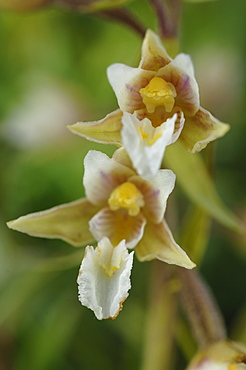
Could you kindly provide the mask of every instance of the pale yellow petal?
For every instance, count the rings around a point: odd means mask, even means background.
[[[195,264],[191,261],[187,255],[178,245],[175,241],[169,228],[165,220],[159,224],[155,224],[149,223],[146,225],[145,232],[143,237],[135,248],[136,255],[140,261],[146,261],[154,259],[158,259],[169,264],[173,264],[189,269],[195,268]]]
[[[91,243],[95,240],[89,230],[89,220],[98,212],[99,208],[93,205],[86,199],[81,199],[43,211],[30,214],[21,217],[13,221],[8,222],[7,226],[12,229],[25,233],[32,236],[46,238],[58,238],[63,240],[74,246],[82,246]]]
[[[153,32],[153,31],[149,29],[146,33],[142,46],[142,59],[141,59],[139,67],[146,70],[158,71],[158,69],[162,68],[172,60],[168,54],[167,53],[158,35]]]
[[[185,125],[182,131],[179,139],[186,148],[192,153],[198,152],[207,146],[208,143],[218,138],[223,136],[227,133],[230,128],[230,125],[221,122],[214,117],[209,112],[202,108],[200,108],[196,114],[192,117],[186,117]]]
[[[121,136],[120,134],[122,126],[121,120],[122,114],[121,110],[117,110],[110,113],[104,118],[100,120],[96,121],[88,122],[79,122],[75,124],[66,126],[70,131],[89,140],[106,144],[110,144],[121,145]]]

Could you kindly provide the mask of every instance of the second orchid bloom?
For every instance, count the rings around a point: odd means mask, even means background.
[[[150,178],[156,175],[162,161],[166,146],[179,139],[188,150],[193,153],[201,150],[206,147],[208,143],[224,135],[229,129],[229,125],[220,122],[207,111],[200,107],[199,89],[194,74],[193,65],[190,56],[182,53],[177,55],[174,60],[168,55],[159,37],[152,31],[148,29],[142,45],[142,57],[138,68],[133,68],[123,64],[113,64],[108,69],[108,79],[116,95],[120,109],[111,113],[101,120],[93,122],[81,122],[67,127],[73,132],[93,141],[123,145],[126,149],[138,174],[146,178]]]
[[[140,262],[156,258],[167,263],[174,264],[190,269],[195,266],[186,254],[176,243],[169,228],[164,219],[167,199],[173,189],[175,181],[175,174],[170,170],[159,170],[156,176],[148,181],[138,176],[124,150],[118,149],[111,160],[107,155],[97,151],[89,151],[85,158],[84,164],[85,170],[83,183],[85,188],[86,198],[50,209],[46,211],[30,214],[8,223],[8,227],[34,236],[52,238],[60,238],[75,246],[82,246],[96,241],[100,243],[95,251],[92,246],[87,248],[78,279],[79,287],[79,297],[82,303],[93,310],[99,319],[116,316],[121,308],[122,303],[127,296],[130,288],[130,274],[133,255],[128,253],[127,248],[133,248]]]

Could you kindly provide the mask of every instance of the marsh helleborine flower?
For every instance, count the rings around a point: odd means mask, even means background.
[[[116,281],[121,276],[113,274],[115,265],[121,272],[121,267],[128,277],[130,264],[124,248],[133,248],[139,260],[144,261],[156,258],[167,263],[174,264],[190,269],[195,266],[186,254],[176,243],[169,228],[164,219],[167,199],[173,189],[175,181],[175,174],[170,170],[159,170],[156,176],[147,181],[137,175],[124,151],[120,149],[115,152],[113,159],[100,152],[91,150],[86,156],[84,162],[85,169],[83,182],[85,188],[86,198],[43,211],[24,216],[8,223],[9,227],[33,236],[62,239],[75,246],[86,245],[95,241],[99,242],[98,249],[95,251],[88,247],[85,259],[82,263],[82,273],[78,280],[80,285],[80,296],[83,297],[82,291],[87,289],[84,282],[89,282],[86,270],[89,274],[89,260],[93,263],[95,275],[98,267],[102,266],[101,258],[106,259],[100,253],[104,254],[110,256],[113,252],[112,247],[119,248],[122,254],[120,265],[109,262],[106,263],[107,267],[105,271],[108,275],[107,279],[112,277]],[[108,309],[109,305],[107,300],[107,310],[104,306],[101,311],[95,311],[98,318],[104,318],[106,314],[113,318],[117,311]],[[120,262],[118,251],[115,255]],[[95,277],[93,283],[100,281]],[[119,293],[118,297],[123,301],[122,297]],[[114,303],[114,308],[119,306]],[[86,304],[83,298],[82,303]]]
[[[167,136],[161,144],[163,156],[165,147],[179,138],[186,148],[193,153],[202,150],[208,143],[225,134],[229,130],[229,125],[220,122],[207,111],[200,107],[199,90],[194,74],[193,65],[190,56],[182,53],[177,55],[174,60],[168,55],[159,37],[149,29],[142,44],[142,57],[138,68],[133,68],[119,63],[111,65],[108,69],[108,79],[116,95],[120,109],[111,113],[101,120],[93,122],[85,122],[77,123],[67,127],[73,132],[94,141],[124,145],[138,173],[147,178],[152,177],[160,167],[160,150],[155,150],[154,145],[163,136]],[[158,164],[157,169],[153,170],[153,164],[156,160]],[[148,170],[144,164],[147,157],[149,163]],[[146,125],[153,127],[147,130]],[[164,129],[161,125],[166,121]],[[147,155],[145,147],[149,147]]]

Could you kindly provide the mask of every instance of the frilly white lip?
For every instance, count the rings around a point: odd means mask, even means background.
[[[124,112],[122,120],[123,127],[121,133],[123,145],[126,149],[134,167],[140,176],[147,179],[156,176],[158,171],[160,168],[166,147],[177,140],[182,130],[184,123],[184,118],[182,117],[177,131],[175,131],[175,123],[177,119],[177,115],[176,113],[170,118],[157,127],[153,127],[151,121],[147,118],[139,120],[135,114]]]
[[[115,248],[111,243],[108,238],[104,237],[98,244],[98,245],[95,249],[91,246],[86,247],[85,255],[82,261],[77,282],[78,282],[79,298],[81,304],[92,310],[98,320],[106,319],[110,318],[115,319],[122,308],[122,305],[128,296],[128,292],[131,287],[130,277],[133,261],[134,252],[128,253],[125,244],[125,240],[122,240]]]

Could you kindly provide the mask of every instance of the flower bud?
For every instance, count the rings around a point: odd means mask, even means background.
[[[216,343],[200,351],[194,358],[186,370],[242,370],[246,369],[246,346],[239,343],[232,342],[228,340],[223,340]]]

